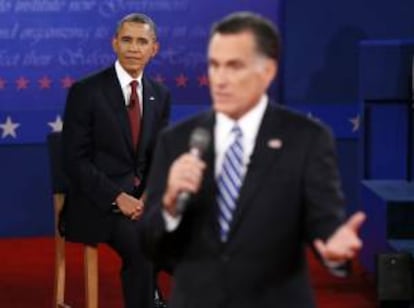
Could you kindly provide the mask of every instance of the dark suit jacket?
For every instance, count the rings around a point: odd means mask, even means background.
[[[216,186],[214,176],[214,146],[210,147],[204,158],[208,166],[206,170],[201,188],[188,207],[177,230],[167,234],[161,212],[161,200],[165,187],[168,170],[173,160],[188,150],[188,140],[193,129],[199,126],[206,127],[213,134],[215,117],[213,112],[206,112],[165,131],[160,137],[154,159],[154,167],[149,178],[147,209],[145,220],[145,247],[152,257],[158,261],[163,258],[175,261],[175,283],[170,304],[172,308],[265,307],[314,307],[313,298],[309,282],[305,251],[305,244],[316,238],[327,239],[344,220],[343,203],[335,156],[334,143],[329,131],[317,122],[283,108],[268,105],[262,121],[248,170],[244,180],[228,241],[224,244],[220,242],[219,234],[217,205],[215,199]],[[281,148],[274,148],[276,138],[281,141]]]
[[[134,176],[138,176],[142,180],[137,196],[145,189],[147,176],[151,162],[156,139],[161,129],[167,125],[170,111],[170,96],[166,88],[151,80],[143,77],[143,113],[141,135],[137,151],[133,151],[129,120],[121,88],[117,78],[114,65],[104,70],[74,84],[69,91],[66,104],[63,133],[63,163],[69,179],[69,188],[64,208],[65,234],[67,239],[78,242],[95,243],[107,240],[111,225],[113,203],[117,195],[123,191],[129,193],[133,193]]]

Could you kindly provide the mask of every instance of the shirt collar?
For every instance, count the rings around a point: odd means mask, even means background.
[[[142,86],[142,78],[143,74],[141,71],[141,74],[136,78],[132,78],[128,73],[121,65],[119,62],[119,60],[116,60],[115,64],[115,68],[116,74],[122,89],[126,88],[129,85],[131,81],[136,80],[138,81],[140,86]]]
[[[262,119],[268,102],[268,97],[265,93],[260,99],[257,104],[239,119],[236,121],[223,113],[218,112],[216,115],[216,125],[217,125],[223,128],[222,132],[227,131],[229,134],[235,124],[237,123],[241,129],[244,136],[248,139],[255,139]]]

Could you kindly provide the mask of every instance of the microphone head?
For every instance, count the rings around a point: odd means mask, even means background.
[[[198,127],[193,130],[193,131],[191,135],[189,145],[191,150],[192,149],[196,149],[200,153],[204,153],[208,147],[209,146],[211,137],[209,132],[206,128]]]

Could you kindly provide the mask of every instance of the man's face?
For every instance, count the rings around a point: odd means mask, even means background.
[[[121,65],[132,77],[136,78],[143,70],[151,58],[157,53],[159,46],[156,40],[153,32],[148,24],[144,24],[133,22],[125,22],[121,27],[117,35],[113,39],[112,44],[115,52]]]
[[[257,104],[260,98],[266,91],[277,72],[277,66],[276,62],[258,54],[254,37],[251,32],[243,32],[236,34],[224,34],[216,33],[211,38],[208,50],[208,71],[211,95],[213,100],[213,109],[217,112],[221,112],[234,119],[237,120]]]

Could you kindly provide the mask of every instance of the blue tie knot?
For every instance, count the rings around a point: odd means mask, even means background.
[[[237,124],[235,124],[232,129],[231,131],[234,135],[235,133],[236,138],[238,138],[242,136],[242,131],[239,125]]]

